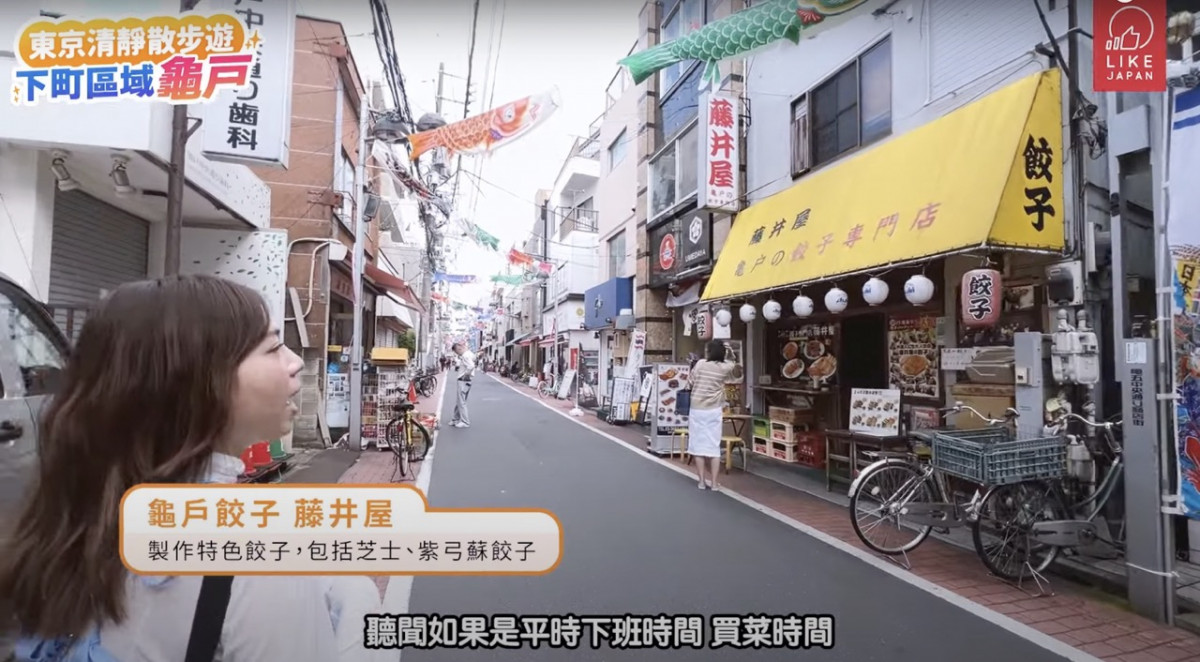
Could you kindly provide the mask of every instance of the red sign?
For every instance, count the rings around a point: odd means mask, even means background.
[[[1093,13],[1094,55],[1093,60],[1093,87],[1095,92],[1166,92],[1166,80],[1167,38],[1166,32],[1167,14],[1166,0],[1094,0]]]
[[[661,271],[669,271],[673,268],[677,252],[677,247],[675,237],[673,233],[669,233],[665,235],[660,243],[659,252],[659,263]]]

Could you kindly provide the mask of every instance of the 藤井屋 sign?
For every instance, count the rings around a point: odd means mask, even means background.
[[[232,14],[143,17],[137,18],[76,20],[39,18],[25,25],[18,33],[14,50],[19,64],[13,68],[12,102],[29,107],[43,102],[76,103],[128,100],[164,101],[177,104],[204,103],[223,91],[242,88],[248,83],[261,37],[256,31],[249,30]]]
[[[1059,71],[1054,69],[1022,79],[978,101],[835,165],[805,176],[793,186],[743,210],[732,227],[704,293],[702,300],[722,299],[780,288],[973,248],[995,247],[1057,252],[1064,246],[1063,201],[1063,139]]]

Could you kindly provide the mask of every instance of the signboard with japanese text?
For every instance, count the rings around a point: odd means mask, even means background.
[[[699,212],[691,215],[686,215],[682,217],[683,226],[680,235],[682,246],[681,250],[682,266],[685,269],[709,263],[712,257],[712,214]]]
[[[740,212],[725,242],[701,300],[725,299],[893,264],[919,260],[970,247],[994,246],[1059,251],[1064,245],[1061,74],[1055,69],[1029,76],[951,113],[836,164],[806,175],[792,186]]]
[[[247,32],[260,36],[255,45],[258,54],[248,79],[240,89],[222,92],[214,101],[204,107],[202,132],[204,155],[210,159],[256,166],[270,166],[287,168],[289,160],[293,69],[296,16],[296,0],[209,0],[213,9],[237,16]]]
[[[212,15],[95,18],[91,19],[38,17],[18,30],[13,49],[18,63],[13,67],[11,100],[15,105],[33,106],[43,103],[93,103],[111,101],[165,101],[175,104],[203,104],[245,86],[255,64],[255,50],[261,36],[239,22],[230,7],[213,7]]]
[[[726,93],[717,92],[701,94],[698,101],[699,159],[698,208],[735,212],[739,209],[740,187],[740,106],[738,96]]]

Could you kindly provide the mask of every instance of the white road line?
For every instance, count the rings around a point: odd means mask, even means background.
[[[767,515],[824,543],[856,558],[912,586],[944,600],[1040,647],[1073,662],[1101,662],[1099,658],[1080,650],[1005,615],[990,609],[939,585],[922,578],[841,540],[722,486],[719,492],[755,510]],[[497,378],[496,381],[597,435],[645,459],[690,478],[696,478],[694,473],[676,464],[645,452],[612,435],[597,429],[559,409],[534,397],[534,392],[526,392]]]

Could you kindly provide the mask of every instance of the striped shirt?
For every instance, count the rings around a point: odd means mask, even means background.
[[[700,359],[690,371],[689,380],[692,392],[691,408],[701,410],[722,409],[725,405],[725,383],[730,374],[737,365],[735,361],[716,362]]]

